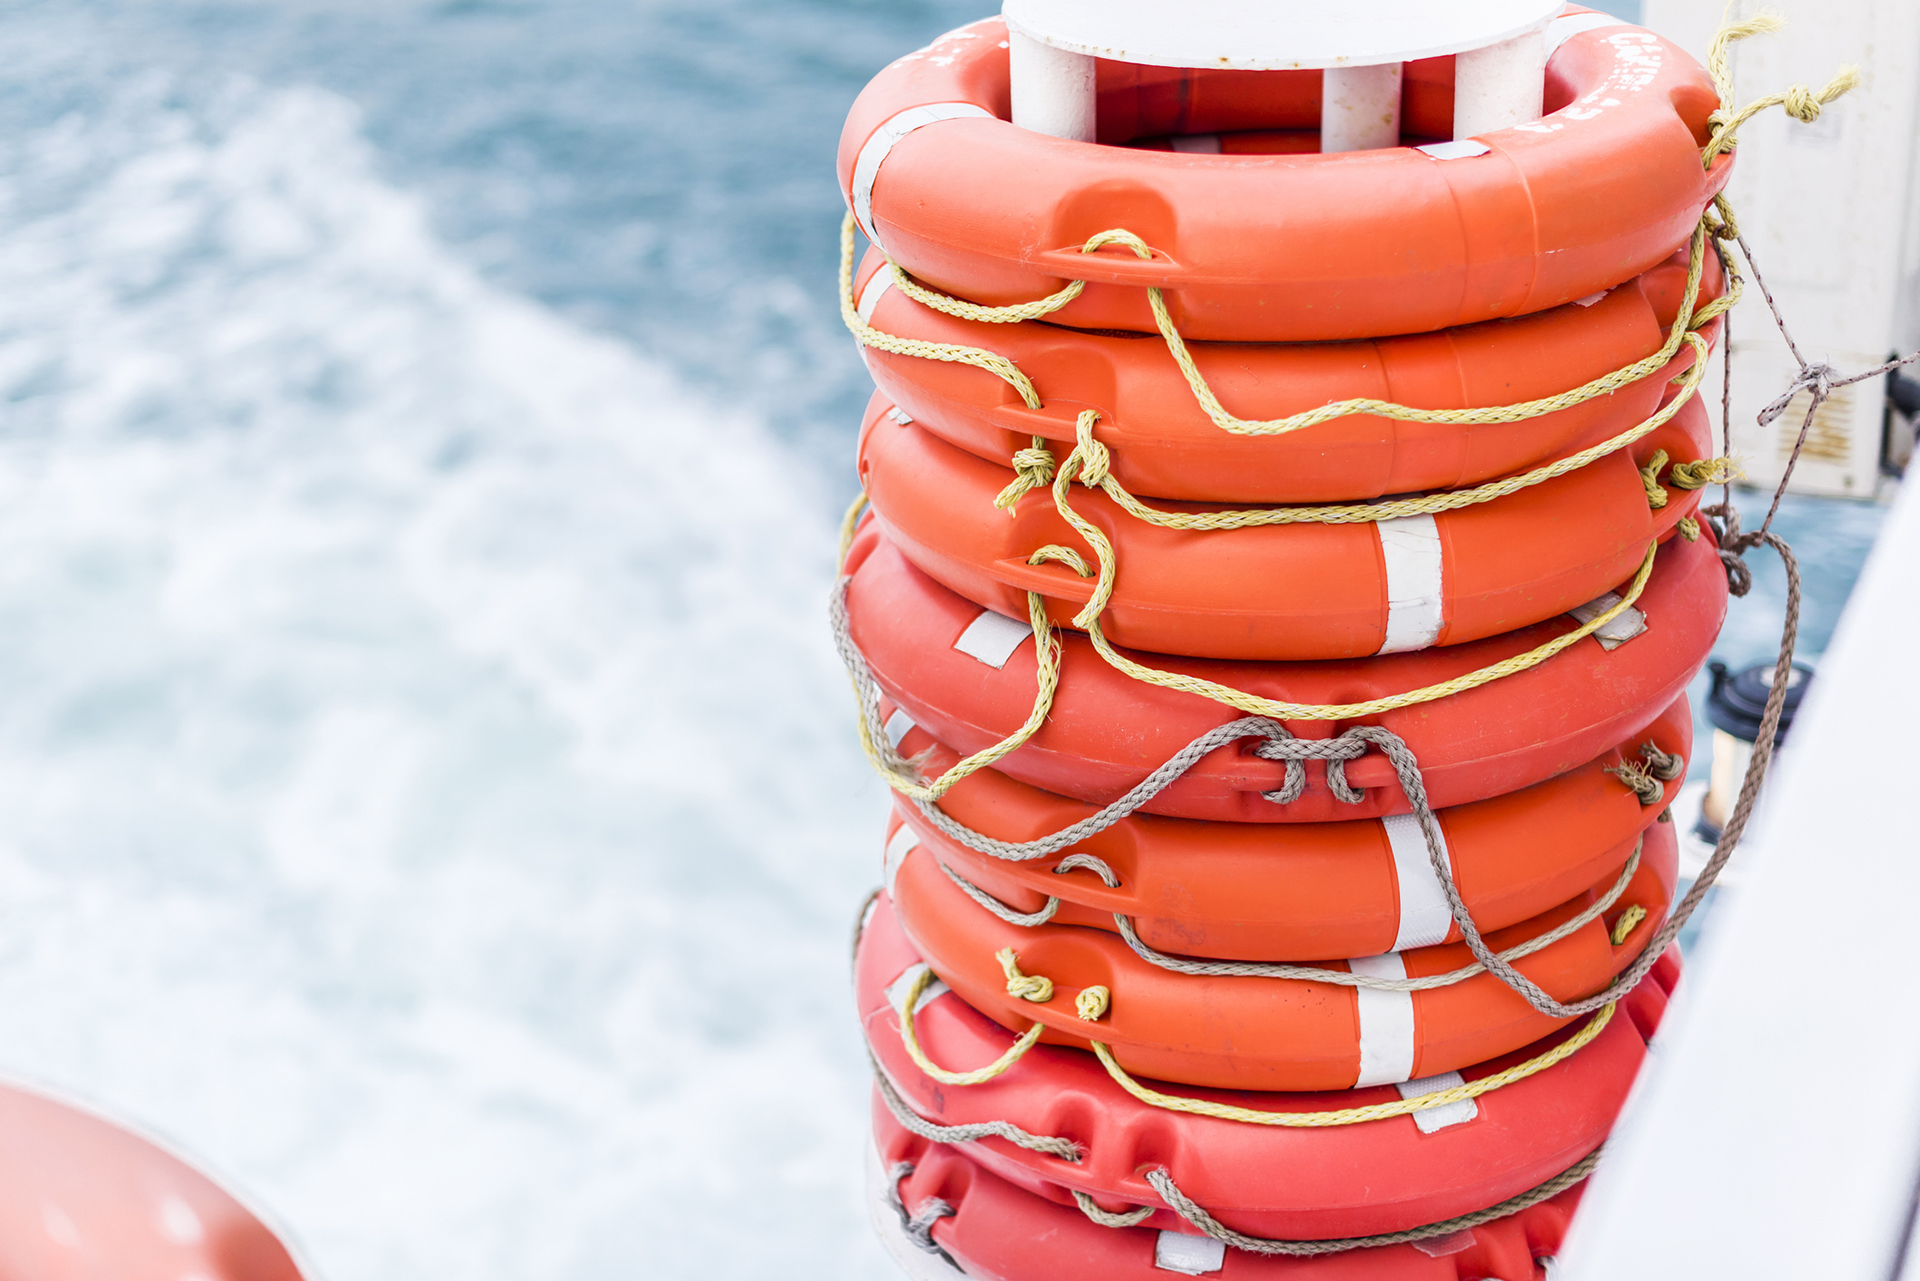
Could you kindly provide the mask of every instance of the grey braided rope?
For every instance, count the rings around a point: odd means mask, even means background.
[[[1015,845],[977,834],[928,803],[919,807],[940,830],[979,852],[1023,861],[1051,854],[1126,817],[1215,747],[1245,736],[1266,738],[1255,754],[1288,761],[1286,781],[1269,799],[1297,798],[1296,769],[1303,786],[1305,758],[1327,760],[1329,788],[1343,801],[1356,804],[1365,794],[1346,785],[1343,763],[1364,753],[1364,743],[1377,747],[1390,763],[1420,827],[1433,870],[1454,919],[1475,960],[1544,1015],[1561,1021],[1576,1018],[1619,1000],[1645,978],[1710,891],[1742,835],[1768,767],[1790,675],[1802,594],[1797,561],[1783,539],[1764,530],[1732,539],[1736,563],[1747,548],[1764,543],[1780,554],[1789,581],[1781,648],[1755,746],[1735,807],[1705,868],[1637,958],[1606,989],[1572,1002],[1561,1002],[1515,968],[1486,942],[1458,889],[1416,757],[1400,736],[1380,726],[1359,725],[1329,740],[1297,740],[1280,724],[1265,718],[1243,718],[1202,735],[1124,797],[1088,819],[1041,840]],[[913,767],[890,748],[878,716],[878,686],[852,639],[845,601],[847,580],[843,577],[831,600],[836,642],[861,698],[861,711],[890,765],[897,760],[903,772]],[[1737,516],[1723,516],[1737,532]]]
[[[1161,953],[1140,939],[1132,920],[1124,914],[1113,913],[1118,932],[1138,957],[1167,971],[1197,976],[1222,977],[1251,977],[1318,982],[1379,991],[1414,992],[1451,986],[1488,972],[1479,962],[1437,975],[1395,979],[1298,964],[1200,960]],[[1497,954],[1508,961],[1523,959],[1566,938],[1605,914],[1623,895],[1639,867],[1644,845],[1643,836],[1613,885],[1601,898],[1565,923]],[[1061,903],[1057,897],[1050,897],[1046,906],[1036,913],[1019,913],[936,859],[936,864],[954,884],[989,912],[1012,925],[1033,928],[1050,921]]]
[[[1085,1216],[1100,1226],[1112,1228],[1123,1228],[1136,1226],[1149,1218],[1156,1212],[1154,1207],[1144,1206],[1128,1212],[1110,1212],[1103,1209],[1087,1194],[1077,1189],[1071,1189],[1076,1203]]]
[[[1065,1138],[1035,1135],[1008,1122],[996,1121],[953,1126],[941,1125],[928,1121],[912,1109],[898,1092],[869,1050],[877,1090],[896,1121],[911,1132],[930,1141],[945,1144],[967,1143],[990,1137],[1000,1138],[1019,1147],[1075,1163],[1085,1155],[1079,1144]]]
[[[957,1211],[951,1204],[938,1197],[930,1198],[917,1213],[909,1213],[898,1191],[899,1183],[914,1172],[914,1163],[904,1161],[895,1164],[888,1170],[886,1200],[899,1217],[903,1232],[917,1247],[929,1253],[938,1254],[952,1264],[952,1258],[932,1239],[931,1228],[939,1219],[956,1215]]]
[[[1208,1236],[1248,1253],[1309,1257],[1421,1241],[1476,1227],[1538,1205],[1588,1177],[1599,1161],[1603,1149],[1597,1149],[1568,1170],[1527,1191],[1486,1209],[1405,1231],[1361,1237],[1327,1240],[1279,1240],[1250,1236],[1226,1227],[1181,1191],[1165,1168],[1148,1171],[1145,1178],[1171,1209]]]

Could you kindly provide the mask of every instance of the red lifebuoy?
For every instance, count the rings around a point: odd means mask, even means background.
[[[1692,543],[1678,538],[1662,545],[1638,608],[1644,612],[1648,630],[1610,650],[1591,635],[1543,663],[1441,699],[1341,722],[1303,721],[1289,726],[1302,737],[1331,737],[1351,723],[1378,724],[1401,736],[1418,758],[1432,805],[1441,809],[1524,788],[1584,763],[1645,728],[1680,695],[1716,638],[1727,601],[1726,576],[1709,533]],[[916,570],[868,521],[855,538],[846,563],[851,636],[886,695],[938,740],[963,754],[980,751],[1008,737],[1026,721],[1034,701],[1037,663],[1030,635],[1018,623],[973,604]],[[1026,744],[998,762],[1000,771],[1035,787],[1102,805],[1112,802],[1199,737],[1237,717],[1211,698],[1137,681],[1105,664],[1082,633],[1062,632],[1062,677],[1047,720]],[[1405,693],[1488,668],[1575,630],[1573,618],[1559,618],[1481,641],[1363,660],[1304,663],[1227,662],[1136,653],[1130,657],[1165,671],[1194,675],[1268,698],[1303,704],[1347,703]],[[1335,799],[1318,764],[1307,766],[1305,793],[1285,805],[1263,798],[1284,784],[1282,764],[1252,755],[1252,740],[1211,753],[1144,807],[1146,812],[1174,817],[1264,822],[1358,819],[1408,812],[1408,803],[1387,760],[1372,754],[1346,765],[1347,780],[1367,793],[1356,805]]]
[[[1513,631],[1579,607],[1634,574],[1651,542],[1667,537],[1699,505],[1700,491],[1662,487],[1664,506],[1652,510],[1640,469],[1659,451],[1681,464],[1712,458],[1711,424],[1700,398],[1692,397],[1670,421],[1635,443],[1563,476],[1463,509],[1368,523],[1267,525],[1199,532],[1146,523],[1102,492],[1075,487],[1072,508],[1112,540],[1119,576],[1100,625],[1114,644],[1161,653],[1213,658],[1291,661],[1353,658],[1459,644]],[[1099,558],[1041,490],[1023,497],[1010,515],[993,505],[1015,473],[885,415],[892,406],[877,393],[869,404],[861,438],[858,470],[880,524],[903,554],[936,580],[975,603],[1024,620],[1029,591],[1045,596],[1054,622],[1067,626],[1094,594],[1095,581],[1060,563],[1029,564],[1036,548],[1063,544],[1096,564]],[[1161,503],[1159,508],[1190,516],[1219,509],[1192,503]]]
[[[1408,992],[1364,990],[1321,981],[1179,972],[1142,958],[1111,930],[1052,924],[1016,926],[969,899],[924,846],[915,846],[894,872],[890,899],[902,927],[922,957],[970,1006],[1017,1033],[1042,1022],[1044,1042],[1084,1047],[1095,1039],[1108,1045],[1119,1064],[1137,1075],[1192,1085],[1264,1091],[1338,1090],[1436,1076],[1495,1058],[1553,1033],[1564,1022],[1539,1013],[1499,978],[1485,971],[1446,986]],[[1574,1001],[1602,990],[1641,953],[1665,919],[1677,877],[1677,839],[1669,822],[1652,826],[1626,890],[1598,917],[1615,877],[1528,921],[1485,934],[1495,951],[1518,948],[1586,915],[1586,924],[1513,965],[1557,1000]],[[1366,958],[1323,962],[1306,968],[1408,980],[1446,975],[1476,964],[1467,945],[1455,942]],[[997,953],[1011,948],[1022,971],[1051,979],[1053,996],[1043,1003],[1011,996]],[[1075,996],[1096,985],[1112,992],[1112,1008],[1094,1022],[1076,1012]],[[1630,928],[1614,943],[1615,922]]]
[[[1050,440],[1060,458],[1074,445],[1076,415],[1089,408],[1101,413],[1096,436],[1112,448],[1112,472],[1131,492],[1159,498],[1242,503],[1320,503],[1470,486],[1602,442],[1652,414],[1668,380],[1693,363],[1685,346],[1664,371],[1573,407],[1514,422],[1464,425],[1413,422],[1356,414],[1281,435],[1238,435],[1223,431],[1203,411],[1164,344],[1128,335],[1078,332],[1043,323],[989,324],[955,318],[924,306],[892,287],[878,254],[870,253],[858,277],[860,310],[882,332],[913,340],[983,349],[1008,358],[1039,387],[1046,404],[1031,410],[1002,379],[971,365],[862,349],[869,371],[885,396],[925,429],[974,454],[1002,465],[1037,436]],[[1524,317],[1430,334],[1322,344],[1193,344],[1194,360],[1221,401],[1243,419],[1276,420],[1345,400],[1373,399],[1436,410],[1494,407],[1557,396],[1658,353],[1684,297],[1687,265],[1685,252],[1600,297]],[[1716,254],[1707,253],[1700,301],[1716,300],[1725,286]]]
[[[1585,1186],[1584,1181],[1538,1204],[1444,1239],[1445,1250],[1403,1243],[1306,1258],[1224,1251],[1164,1210],[1140,1226],[1110,1227],[1094,1223],[1079,1208],[1022,1188],[968,1159],[960,1149],[924,1139],[900,1126],[876,1090],[872,1109],[876,1164],[870,1169],[875,1224],[916,1281],[962,1281],[963,1276],[1008,1281],[1046,1281],[1075,1276],[1099,1277],[1102,1281],[1163,1281],[1179,1272],[1167,1264],[1186,1264],[1189,1274],[1218,1257],[1222,1268],[1207,1270],[1240,1281],[1537,1281],[1540,1260],[1556,1255]],[[937,1202],[951,1211],[933,1216],[924,1247],[903,1228]],[[947,1270],[935,1250],[957,1265],[958,1271]]]
[[[1070,1206],[1074,1189],[1093,1196],[1108,1210],[1165,1205],[1145,1175],[1164,1168],[1184,1194],[1240,1232],[1283,1239],[1330,1239],[1403,1231],[1498,1204],[1566,1171],[1599,1146],[1623,1103],[1679,973],[1678,951],[1668,952],[1588,1044],[1549,1068],[1482,1094],[1429,1134],[1408,1114],[1325,1128],[1285,1128],[1167,1110],[1133,1097],[1085,1050],[1038,1045],[1006,1073],[978,1085],[946,1086],[921,1073],[902,1043],[898,1004],[924,963],[900,929],[891,904],[881,895],[859,940],[855,965],[856,999],[869,1045],[886,1079],[915,1114],[934,1125],[955,1127],[999,1120],[1034,1135],[1062,1137],[1080,1145],[1081,1157],[1072,1162],[991,1136],[961,1145],[968,1158],[1031,1192]],[[918,1041],[935,1062],[954,1069],[987,1065],[1007,1052],[1016,1038],[938,984],[923,991],[914,1016]],[[1267,1112],[1322,1112],[1395,1103],[1427,1092],[1424,1082],[1405,1090],[1386,1085],[1353,1091],[1285,1094],[1181,1089],[1181,1095]],[[1461,1076],[1471,1084],[1526,1061],[1575,1034],[1570,1029],[1524,1050],[1465,1070]],[[1172,1228],[1180,1222],[1165,1211],[1152,1222]]]
[[[1156,950],[1218,959],[1302,961],[1376,954],[1459,940],[1460,933],[1431,868],[1425,839],[1414,817],[1286,825],[1207,823],[1137,814],[1072,843],[1077,860],[1057,872],[1064,854],[1022,862],[993,857],[944,834],[915,805],[896,795],[895,812],[910,829],[890,836],[883,874],[889,886],[907,847],[921,842],[944,864],[1019,913],[1041,913],[1056,899],[1054,923],[1112,930],[1118,913]],[[1684,695],[1647,727],[1577,769],[1522,790],[1436,814],[1455,882],[1476,924],[1485,931],[1515,925],[1614,877],[1683,785],[1685,757],[1691,754],[1692,718]],[[1031,842],[1089,819],[1096,807],[1025,785],[988,768],[963,779],[937,802],[941,813],[980,834],[1007,843]],[[931,780],[960,758],[887,702],[880,711],[897,748]],[[1646,766],[1639,749],[1647,742],[1681,765],[1651,801],[1641,799],[1608,769]],[[1100,860],[1119,884],[1112,887],[1087,858]]]
[[[843,194],[870,237],[909,273],[939,289],[984,304],[1037,300],[1075,279],[1093,282],[1052,319],[1073,328],[1154,330],[1143,286],[1163,288],[1176,326],[1187,338],[1232,341],[1313,341],[1421,332],[1540,311],[1592,295],[1648,270],[1682,246],[1729,175],[1730,155],[1703,169],[1701,155],[1719,98],[1707,73],[1678,47],[1648,30],[1622,25],[1571,33],[1548,61],[1544,119],[1486,135],[1480,146],[1442,148],[1448,160],[1412,147],[1335,154],[1193,155],[1060,140],[1011,125],[1005,25],[996,17],[967,26],[882,71],[856,100],[842,133],[837,166]],[[1312,128],[1318,121],[1321,73],[1150,68],[1103,61],[1098,65],[1102,144],[1180,133]],[[1121,227],[1154,248],[1149,261],[1118,245],[1083,254],[1088,238]],[[1418,135],[1427,104],[1416,102],[1405,129]]]

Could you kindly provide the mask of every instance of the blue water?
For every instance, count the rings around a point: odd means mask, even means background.
[[[0,6],[0,15],[0,688],[0,1071],[54,1083],[156,1128],[257,1200],[329,1278],[884,1277],[858,1192],[866,1095],[846,980],[848,918],[874,874],[882,794],[858,759],[820,608],[864,377],[833,311],[834,145],[844,109],[873,70],[979,8],[908,0],[59,0]],[[1794,502],[1785,516],[1817,583],[1808,639],[1820,646],[1878,517],[1873,508]],[[1764,655],[1779,596],[1764,576],[1722,646],[1737,659]]]

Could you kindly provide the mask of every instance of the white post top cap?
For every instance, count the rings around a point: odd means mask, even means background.
[[[1249,70],[1309,69],[1399,62],[1483,48],[1542,27],[1564,8],[1564,0],[1182,0],[1004,0],[1003,15],[1012,30],[1040,43],[1070,52],[1141,65]]]

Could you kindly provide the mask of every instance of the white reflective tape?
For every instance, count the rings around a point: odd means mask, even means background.
[[[1609,292],[1608,290],[1602,290],[1585,297],[1574,300],[1574,304],[1586,308],[1590,308],[1606,298]]]
[[[894,894],[898,872],[910,852],[920,845],[919,837],[909,825],[902,824],[889,840],[885,850],[884,869],[884,880],[887,892],[890,897]]]
[[[1386,633],[1378,655],[1423,649],[1435,643],[1444,621],[1443,572],[1442,546],[1435,518],[1431,514],[1379,521],[1374,525],[1382,548],[1388,600]]]
[[[919,975],[928,971],[929,967],[923,963],[915,963],[907,968],[885,991],[886,997],[898,1015],[904,1016],[906,995],[912,984]],[[951,991],[947,984],[935,977],[923,990],[913,1007],[916,1017],[930,1002]]]
[[[895,423],[903,426],[912,424],[915,420],[902,408],[895,406],[884,415]]]
[[[868,281],[859,298],[856,311],[863,323],[871,324],[872,316],[882,298],[894,287],[896,282],[894,274],[888,266],[883,265]]]
[[[885,722],[884,731],[890,745],[896,749],[907,734],[918,726],[903,709],[896,709]]]
[[[1445,938],[1453,922],[1451,909],[1434,868],[1420,823],[1413,815],[1393,815],[1380,820],[1390,844],[1398,892],[1399,925],[1392,951],[1435,945]],[[1452,863],[1441,832],[1441,854]]]
[[[1591,634],[1606,651],[1611,651],[1649,630],[1646,615],[1636,607],[1629,607]],[[1615,593],[1610,592],[1570,611],[1570,615],[1584,625],[1620,604],[1622,598]]]
[[[973,117],[995,119],[991,112],[970,103],[947,102],[921,105],[906,109],[889,118],[869,137],[858,155],[852,176],[850,195],[852,210],[868,240],[879,246],[872,222],[872,200],[875,181],[882,164],[895,145],[910,133],[927,125],[950,119]]]
[[[1222,150],[1221,140],[1218,134],[1175,135],[1171,140],[1172,150],[1179,153],[1198,154],[1220,154]]]
[[[1012,619],[989,610],[981,613],[967,628],[955,642],[953,648],[995,668],[1002,668],[1022,643],[1033,635],[1030,623]]]
[[[1192,1235],[1162,1229],[1156,1238],[1154,1268],[1191,1276],[1197,1276],[1220,1271],[1224,1267],[1225,1243],[1209,1237]]]
[[[1360,1036],[1360,1070],[1354,1088],[1402,1082],[1410,1078],[1416,1049],[1412,992],[1355,988]],[[1405,979],[1406,973],[1403,957],[1396,952],[1348,961],[1350,971],[1378,978]]]
[[[1424,145],[1416,149],[1438,160],[1450,160],[1476,157],[1488,154],[1492,149],[1486,144],[1473,139],[1463,139]]]
[[[1478,1115],[1477,1102],[1471,1098],[1412,1113],[1412,1117],[1420,1131],[1427,1134],[1474,1119]],[[1456,1071],[1399,1083],[1395,1086],[1404,1101],[1460,1087],[1465,1083],[1461,1074]]]
[[[1549,23],[1546,29],[1546,48],[1549,57],[1574,36],[1606,27],[1631,25],[1622,20],[1604,13],[1593,12],[1560,17]]]

